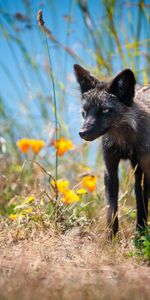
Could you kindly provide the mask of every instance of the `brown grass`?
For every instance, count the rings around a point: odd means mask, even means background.
[[[64,300],[69,299],[95,299],[141,299],[149,299],[150,289],[150,274],[148,265],[135,262],[135,258],[127,258],[126,254],[131,246],[125,241],[119,244],[117,241],[111,244],[107,242],[104,236],[98,236],[94,231],[90,230],[85,232],[77,228],[72,229],[65,234],[60,233],[52,228],[45,232],[40,230],[36,231],[32,238],[17,240],[17,233],[12,231],[8,232],[8,228],[2,227],[0,243],[1,248],[0,253],[0,300],[23,300],[60,299]]]

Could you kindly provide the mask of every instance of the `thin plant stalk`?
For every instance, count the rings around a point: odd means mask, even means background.
[[[47,29],[44,25],[43,17],[41,9],[38,13],[38,23],[39,25],[42,29],[45,35],[46,44],[48,56],[50,68],[51,71],[52,69],[52,72],[49,72],[50,78],[52,82],[52,86],[54,99],[54,107],[55,125],[55,139],[58,140],[58,131],[57,124],[58,126],[57,115],[57,103],[56,98],[55,83],[53,74],[52,61],[48,45],[47,34]],[[55,157],[55,179],[57,182],[58,174],[58,153],[56,148]],[[58,197],[58,191],[56,187],[56,200]]]

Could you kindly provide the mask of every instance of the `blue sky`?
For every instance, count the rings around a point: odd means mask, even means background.
[[[47,55],[45,44],[45,39],[42,33],[41,33],[37,24],[37,11],[42,8],[46,26],[49,28],[59,41],[65,45],[66,41],[66,33],[68,24],[67,20],[67,16],[69,13],[71,3],[72,1],[72,23],[69,25],[71,33],[68,39],[68,45],[89,63],[92,59],[80,44],[81,41],[86,41],[86,34],[84,25],[79,8],[77,6],[74,1],[67,0],[63,1],[30,1],[30,13],[32,18],[31,22],[32,28],[30,29],[26,28],[24,23],[17,21],[14,17],[16,13],[20,13],[24,15],[28,15],[28,11],[25,5],[25,1],[15,0],[17,1],[0,1],[1,18],[3,27],[3,34],[1,34],[1,45],[0,50],[1,56],[0,63],[1,61],[0,75],[2,87],[1,90],[1,95],[3,96],[5,103],[16,116],[17,118],[17,110],[19,109],[20,103],[25,101],[24,98],[28,96],[28,87],[32,91],[33,95],[38,88],[38,82],[34,78],[34,74],[25,61],[19,48],[14,41],[4,36],[4,30],[8,31],[10,35],[17,37],[22,41],[30,57],[38,64],[42,66]],[[62,83],[64,78],[63,70],[65,61],[67,58],[66,72],[71,75],[73,80],[73,64],[77,62],[71,58],[62,50],[57,48],[49,41],[49,45],[53,67],[55,71],[55,75]],[[41,69],[41,78],[43,78],[45,93],[49,92],[48,83],[50,86],[50,80],[45,79]],[[99,1],[94,1],[92,5],[92,11],[96,16],[97,12],[97,6],[99,5]],[[36,105],[33,105],[34,113],[38,113],[38,109]],[[7,77],[9,72],[11,74],[13,81]],[[4,67],[8,69],[8,72],[4,71]],[[19,28],[19,32],[13,30],[18,28]],[[14,81],[16,86],[14,89]],[[16,67],[16,62],[18,63]]]

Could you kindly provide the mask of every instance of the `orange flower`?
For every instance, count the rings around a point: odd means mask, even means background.
[[[60,156],[64,155],[64,153],[72,149],[73,149],[74,146],[71,140],[69,140],[63,137],[62,137],[59,139],[54,141],[53,143],[54,147],[58,150],[57,151],[58,156]]]
[[[62,202],[64,202],[66,204],[70,204],[76,202],[80,200],[80,198],[73,190],[70,189],[66,190],[63,194]]]
[[[37,140],[39,139],[35,140],[37,139],[31,139],[30,143],[31,145],[32,150],[34,154],[38,154],[40,150],[44,147],[45,143],[43,140]]]
[[[29,150],[31,148],[34,154],[38,154],[40,150],[44,147],[45,143],[43,140],[34,139],[30,139],[24,138],[19,140],[18,139],[17,144],[18,148],[22,151],[21,152],[26,154]]]
[[[87,175],[89,176],[84,176],[82,179],[82,185],[90,191],[93,192],[96,188],[97,179],[96,176],[95,176]]]
[[[20,149],[22,153],[27,153],[30,147],[30,139],[24,138],[19,140],[18,139],[17,144],[18,148]]]

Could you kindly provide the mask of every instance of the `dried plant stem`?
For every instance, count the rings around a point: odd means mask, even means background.
[[[56,97],[55,84],[54,80],[53,71],[48,74],[50,74],[51,82],[52,80],[52,85],[54,100],[54,107],[55,123],[55,139],[58,140],[58,127],[57,112],[57,104]],[[50,66],[50,69],[53,70],[52,66],[52,62],[50,53],[48,45],[47,36],[46,37],[46,42],[48,54]],[[56,172],[55,177],[57,181],[58,173],[58,158],[57,149],[56,151],[56,155],[55,164],[56,169],[55,170]]]
[[[53,74],[52,61],[48,45],[47,34],[48,34],[49,36],[50,32],[44,25],[44,21],[43,18],[42,11],[40,10],[37,17],[38,23],[40,27],[45,34],[46,45],[47,49],[49,64],[50,68],[50,72],[49,73],[52,84],[53,93],[54,101],[54,107],[55,125],[55,139],[58,140],[58,127],[57,110],[56,92],[55,89],[55,83]],[[56,148],[55,157],[55,179],[57,182],[58,174],[58,155],[57,150]],[[58,191],[56,186],[56,200],[58,197]]]

